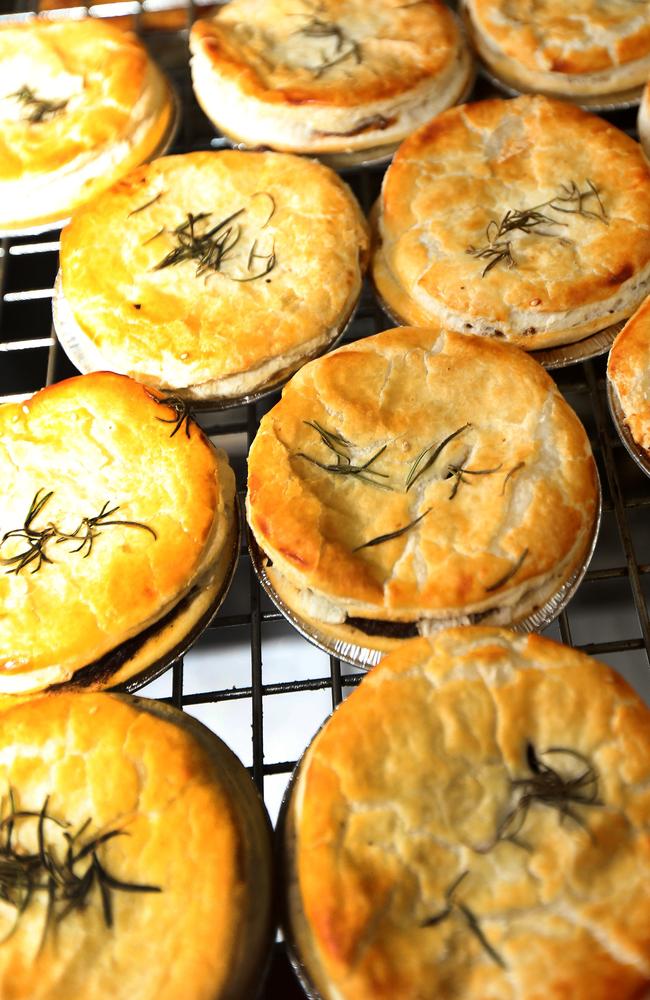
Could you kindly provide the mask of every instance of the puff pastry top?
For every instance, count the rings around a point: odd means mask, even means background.
[[[528,350],[569,342],[630,315],[647,293],[650,280],[650,173],[638,144],[608,123],[565,102],[539,97],[523,97],[513,100],[491,100],[448,110],[403,143],[387,173],[382,190],[374,273],[379,292],[397,315],[412,323],[438,322],[458,330],[505,337]],[[507,214],[536,209],[539,216],[531,228],[507,228]],[[475,255],[491,245],[493,255]],[[513,263],[501,255],[509,250]],[[575,213],[581,204],[586,214]]]
[[[42,390],[24,404],[7,404],[0,409],[0,470],[3,483],[3,499],[0,512],[0,535],[22,527],[37,491],[54,492],[31,527],[41,530],[52,522],[63,532],[73,533],[84,517],[97,517],[105,504],[119,508],[111,517],[143,523],[155,532],[114,524],[96,533],[91,552],[74,552],[75,542],[49,542],[44,549],[49,560],[35,573],[36,561],[14,574],[12,564],[0,565],[0,692],[26,692],[68,679],[72,674],[162,617],[190,588],[205,569],[205,553],[221,550],[229,537],[234,485],[231,471],[196,426],[188,439],[183,431],[170,438],[170,409],[151,397],[143,386],[119,375],[101,373],[67,380]],[[5,560],[27,548],[25,538],[15,537],[4,542],[0,554]]]
[[[501,57],[509,62],[512,72],[559,92],[563,90],[588,93],[593,89],[590,84],[601,84],[596,89],[606,92],[644,83],[648,75],[650,51],[650,6],[643,0],[574,0],[569,4],[559,0],[464,0],[479,36],[479,49],[488,46],[488,58]]]
[[[635,441],[650,455],[650,298],[641,306],[618,335],[611,350],[608,361],[608,375],[615,388],[626,422]]]
[[[405,621],[470,612],[509,603],[566,572],[582,558],[593,527],[597,501],[596,473],[586,433],[542,367],[519,351],[494,341],[431,330],[400,328],[348,345],[304,367],[285,388],[281,401],[264,416],[249,455],[248,517],[257,541],[272,560],[274,571],[353,616]],[[315,424],[348,443],[342,461],[322,440]],[[374,456],[371,475],[337,474],[337,468],[363,466]],[[402,535],[368,547],[365,543],[411,525]],[[408,474],[421,454],[418,476],[407,491]],[[438,451],[438,446],[461,428],[461,432]],[[327,472],[315,463],[335,468]]]
[[[232,0],[213,18],[196,20],[191,31],[192,68],[195,90],[207,113],[229,132],[256,142],[271,142],[277,148],[327,149],[364,147],[368,141],[395,141],[396,134],[405,135],[423,120],[457,100],[468,78],[469,66],[464,39],[453,15],[441,0],[423,0],[415,5],[394,0],[323,0],[317,4],[303,0]],[[444,95],[448,101],[435,105],[428,116],[419,107],[420,102],[438,101]],[[225,97],[237,106],[237,115],[222,103]],[[273,136],[267,133],[273,121]]]
[[[46,217],[58,218],[106,187],[153,152],[169,123],[172,108],[167,85],[136,37],[93,17],[80,20],[50,21],[40,19],[0,25],[0,226],[39,221]],[[37,102],[50,102],[45,108]]]
[[[650,914],[650,713],[639,697],[612,670],[578,652],[535,636],[520,637],[503,630],[476,627],[448,630],[432,640],[411,640],[373,669],[321,730],[301,762],[289,817],[297,840],[293,867],[307,926],[296,915],[294,924],[305,953],[313,952],[308,966],[324,998],[364,1000],[398,997],[518,1000],[637,1000],[650,988],[650,948],[647,931]],[[581,787],[585,798],[596,798],[600,805],[574,804],[564,818],[553,802],[530,801],[515,842],[497,837],[497,830],[527,789],[515,782],[532,778],[530,746],[536,759],[569,781],[592,768],[595,776]]]
[[[235,996],[228,990],[228,976],[242,926],[243,901],[250,890],[242,845],[243,829],[222,771],[204,748],[182,728],[138,707],[138,702],[110,695],[76,693],[38,698],[3,713],[0,741],[0,785],[4,818],[8,815],[7,789],[13,788],[17,809],[40,810],[47,795],[49,815],[69,821],[72,833],[89,817],[88,840],[105,830],[125,831],[98,848],[98,858],[109,873],[122,881],[160,887],[161,893],[112,892],[113,927],[105,927],[99,888],[94,884],[84,910],[75,909],[44,935],[48,893],[35,891],[12,936],[4,940],[16,911],[3,903],[0,912],[3,939],[0,945],[0,994],[7,1000],[59,1000],[63,997],[96,1000],[212,1000]],[[44,824],[47,843],[65,855],[65,842],[53,822]],[[35,849],[25,838],[34,834],[34,823],[15,824],[20,850]],[[76,870],[81,876],[85,866],[82,860]]]
[[[98,200],[80,211],[62,234],[61,265],[63,292],[79,326],[105,365],[163,387],[195,387],[195,394],[233,395],[256,386],[279,369],[297,365],[302,357],[332,339],[358,299],[369,244],[365,221],[350,190],[328,167],[287,154],[226,151],[166,157],[140,168]],[[195,232],[203,233],[234,214],[216,235],[228,233],[229,248],[219,269],[197,273],[199,258],[156,269],[178,244],[172,230],[188,222],[190,212],[196,219]]]

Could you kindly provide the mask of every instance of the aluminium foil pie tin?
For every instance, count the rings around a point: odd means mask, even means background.
[[[251,561],[261,586],[275,606],[295,629],[306,639],[323,651],[363,670],[368,670],[379,663],[385,653],[369,645],[363,646],[330,636],[324,630],[318,629],[287,605],[274,586],[266,571],[265,564],[266,557],[248,525],[248,544]],[[550,625],[565,609],[575,594],[584,577],[594,552],[599,532],[602,510],[602,493],[599,476],[596,472],[598,497],[592,533],[584,559],[572,574],[545,603],[515,624],[508,623],[504,626],[521,633],[541,631]],[[472,616],[459,614],[454,617],[440,620],[437,624],[438,629],[465,624],[472,624]],[[481,623],[491,624],[487,618]],[[372,636],[367,639],[372,643]]]
[[[641,470],[650,478],[650,457],[646,451],[640,447],[633,437],[626,422],[615,388],[608,376],[606,384],[608,405],[611,417],[617,432],[627,452]]]
[[[164,133],[156,147],[142,162],[148,162],[166,154],[172,146],[179,128],[181,117],[181,104],[179,96],[169,80],[165,78],[171,104],[171,111],[169,123]],[[70,215],[65,218],[54,219],[34,225],[0,230],[0,238],[14,238],[40,235],[61,229],[70,222]]]
[[[210,396],[203,398],[195,398],[183,386],[161,391],[170,391],[188,402],[193,410],[220,411],[256,402],[269,394],[281,389],[297,370],[310,361],[332,350],[339,345],[354,319],[360,300],[362,288],[360,294],[347,316],[342,320],[331,339],[287,368],[276,373],[269,381],[250,393],[234,396]],[[56,277],[52,300],[53,324],[58,341],[69,359],[81,374],[109,369],[114,370],[109,362],[104,361],[101,351],[87,340],[82,340],[78,326],[63,291],[60,269]],[[137,381],[145,381],[140,374]],[[155,388],[161,387],[151,384]]]

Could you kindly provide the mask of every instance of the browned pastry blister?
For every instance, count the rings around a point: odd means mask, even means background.
[[[535,636],[521,637],[500,628],[452,628],[431,639],[414,639],[384,659],[337,709],[307,750],[294,779],[284,827],[288,908],[286,935],[309,980],[324,1000],[416,1000],[638,1000],[650,990],[650,945],[648,939],[650,864],[650,713],[643,701],[613,670],[579,652]]]

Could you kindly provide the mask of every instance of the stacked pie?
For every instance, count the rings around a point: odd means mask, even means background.
[[[645,0],[577,0],[569,4],[557,0],[464,0],[474,42],[482,59],[499,79],[519,90],[550,93],[573,98],[598,98],[615,100],[622,93],[644,85],[650,74],[650,13]]]
[[[599,503],[597,475],[586,432],[542,367],[521,351],[493,340],[428,329],[400,328],[340,348],[303,368],[285,388],[280,402],[263,417],[249,455],[247,515],[268,578],[285,612],[288,608],[308,635],[336,643],[345,659],[351,645],[385,652],[407,637],[430,633],[451,622],[521,623],[553,599],[584,569],[595,535]]]
[[[0,229],[9,230],[60,222],[82,204],[157,151],[172,125],[173,104],[169,86],[136,37],[95,18],[76,20],[10,22],[0,27]]]
[[[454,330],[505,339],[529,351],[577,341],[630,316],[650,291],[650,171],[637,143],[607,122],[568,103],[541,97],[523,97],[512,100],[490,100],[446,111],[404,142],[386,174],[376,216],[376,243],[372,267],[376,287],[389,313],[401,322],[441,325]]]
[[[207,115],[223,133],[243,143],[296,152],[335,153],[372,149],[397,143],[422,123],[459,100],[471,81],[471,59],[457,20],[441,0],[422,0],[417,4],[388,0],[325,0],[317,4],[304,0],[232,0],[213,17],[196,21],[191,32],[192,74],[195,93]]]
[[[504,630],[476,627],[448,630],[432,640],[411,640],[384,660],[339,707],[309,747],[293,780],[283,835],[289,896],[286,933],[309,987],[326,1000],[375,1000],[394,997],[537,1000],[541,997],[577,1000],[638,1000],[650,990],[650,946],[648,940],[650,865],[648,850],[650,759],[650,712],[635,692],[612,670],[578,652],[535,636],[518,637]]]
[[[608,359],[608,380],[614,391],[615,402],[620,409],[623,420],[633,441],[642,454],[650,461],[650,300],[646,300],[617,336]]]
[[[0,530],[0,695],[22,695],[63,684],[104,687],[124,682],[181,645],[200,623],[206,624],[229,581],[236,558],[237,525],[234,506],[235,479],[223,452],[215,450],[196,425],[185,419],[178,400],[167,399],[120,375],[101,373],[66,380],[41,391],[25,403],[7,404],[0,409],[0,469],[4,485]]]
[[[0,740],[0,787],[2,846],[2,901],[0,905],[0,995],[15,1000],[105,1000],[225,1000],[254,995],[271,941],[271,837],[267,816],[249,775],[225,745],[195,720],[168,706],[123,695],[71,693],[38,697],[3,713]]]
[[[327,166],[287,154],[223,151],[162,158],[137,170],[77,214],[62,234],[60,288],[54,304],[55,326],[66,349],[84,371],[109,368],[196,400],[236,402],[247,395],[277,385],[305,361],[325,350],[347,325],[359,297],[368,253],[367,227],[359,206],[349,188]]]

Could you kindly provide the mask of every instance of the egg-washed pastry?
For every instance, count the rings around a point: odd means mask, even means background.
[[[599,500],[596,469],[585,430],[539,363],[509,345],[448,332],[401,327],[346,346],[304,367],[288,384],[279,403],[264,416],[249,455],[248,518],[253,533],[268,562],[266,573],[281,599],[307,623],[329,637],[377,650],[391,649],[404,638],[427,633],[452,622],[516,623],[544,605],[584,563],[592,542]]]
[[[377,289],[392,315],[406,323],[442,325],[459,331],[504,338],[529,351],[577,341],[629,316],[650,291],[650,172],[638,144],[609,123],[568,103],[541,97],[524,97],[513,100],[491,100],[446,111],[403,143],[385,177],[378,212],[373,274]]]
[[[536,636],[521,637],[500,628],[453,628],[432,639],[413,639],[381,662],[340,706],[309,747],[294,778],[284,830],[288,887],[288,934],[323,1000],[541,1000],[641,1000],[650,988],[650,835],[650,711],[616,672],[581,653]]]
[[[325,350],[347,324],[359,298],[368,252],[368,226],[350,189],[330,169],[312,161],[285,154],[224,151],[162,158],[141,168],[77,214],[61,236],[61,284],[64,300],[55,304],[55,322],[65,341],[70,335],[97,367],[109,367],[155,386],[174,389],[193,399],[235,399],[285,378],[308,358]]]
[[[442,0],[422,0],[417,4],[388,0],[319,0],[232,0],[214,17],[195,21],[190,37],[192,80],[198,101],[215,126],[229,136],[250,145],[264,145],[286,151],[325,153],[361,150],[397,143],[422,123],[459,100],[469,85],[472,63],[460,26]]]
[[[39,697],[3,712],[0,733],[0,995],[7,1000],[228,1000],[253,996],[271,936],[271,829],[255,787],[242,765],[221,741],[193,719],[168,706],[123,695],[69,693]]]
[[[650,158],[650,84],[646,84],[644,88],[637,116],[637,128],[641,145],[647,158]]]
[[[66,682],[104,687],[123,682],[177,643],[210,608],[228,581],[235,557],[234,477],[224,453],[213,448],[198,426],[185,419],[181,401],[162,397],[131,380],[108,372],[69,379],[41,391],[25,402],[0,407],[0,477],[3,483],[0,515],[0,695],[26,694]]]
[[[644,0],[572,0],[571,4],[560,0],[463,0],[470,21],[472,37],[480,56],[497,77],[518,89],[566,96],[575,98],[599,96],[609,97],[644,84],[650,74],[650,4]]]
[[[79,20],[35,20],[0,25],[0,229],[12,230],[59,221],[154,153],[171,126],[173,104],[168,84],[136,37],[93,17]]]
[[[625,326],[616,339],[609,355],[607,372],[610,383],[613,387],[626,424],[634,441],[650,460],[650,299],[647,299]]]

